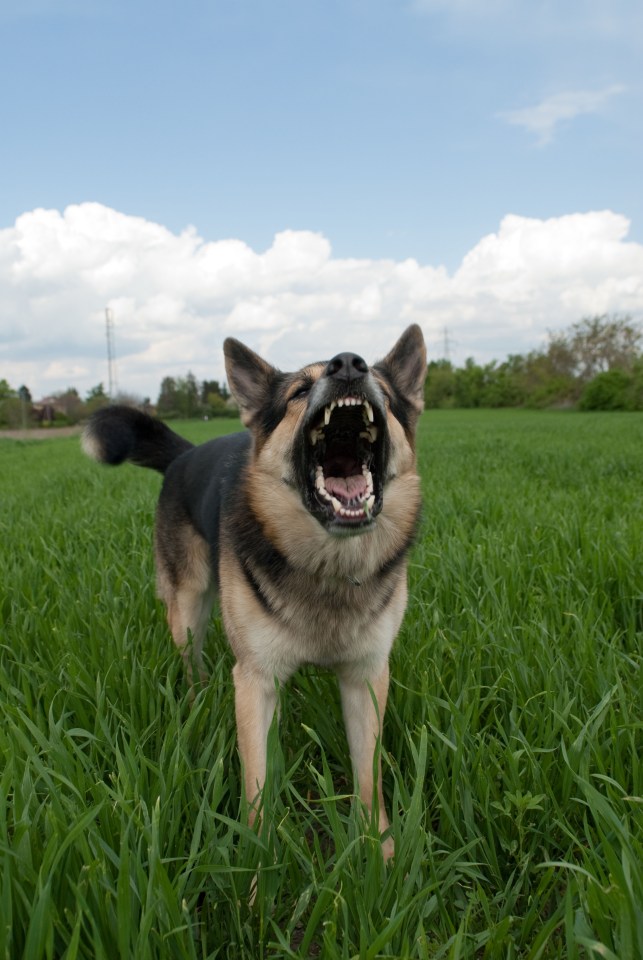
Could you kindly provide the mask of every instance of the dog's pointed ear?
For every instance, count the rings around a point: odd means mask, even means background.
[[[227,338],[224,342],[225,365],[230,389],[239,406],[242,422],[249,427],[256,415],[270,398],[277,370],[235,338]]]
[[[424,385],[427,373],[427,362],[426,349],[422,331],[419,325],[415,324],[408,327],[385,358],[374,366],[385,374],[399,392],[420,412],[424,409]]]

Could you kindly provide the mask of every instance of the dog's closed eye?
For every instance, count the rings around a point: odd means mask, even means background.
[[[307,396],[311,389],[312,384],[308,383],[304,383],[299,386],[291,395],[289,398],[289,402],[298,399],[302,399]]]

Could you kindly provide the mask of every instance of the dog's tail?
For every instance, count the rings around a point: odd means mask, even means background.
[[[160,421],[136,409],[121,405],[111,405],[100,409],[93,414],[84,430],[81,443],[85,453],[94,459],[110,465],[117,465],[127,460],[136,465],[151,468],[164,474],[172,461],[182,453],[192,448],[193,444],[181,437]]]

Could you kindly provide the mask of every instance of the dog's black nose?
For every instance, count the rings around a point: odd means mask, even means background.
[[[325,376],[332,377],[338,380],[344,380],[350,382],[361,380],[368,371],[368,366],[362,357],[353,353],[345,352],[337,355],[329,361],[324,372]]]

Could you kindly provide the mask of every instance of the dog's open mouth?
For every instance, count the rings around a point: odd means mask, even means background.
[[[381,480],[384,421],[378,410],[365,398],[351,395],[330,402],[316,416],[308,433],[308,480],[312,487],[310,493],[314,512],[322,515],[323,520],[334,529],[368,527],[381,508],[382,502]]]

